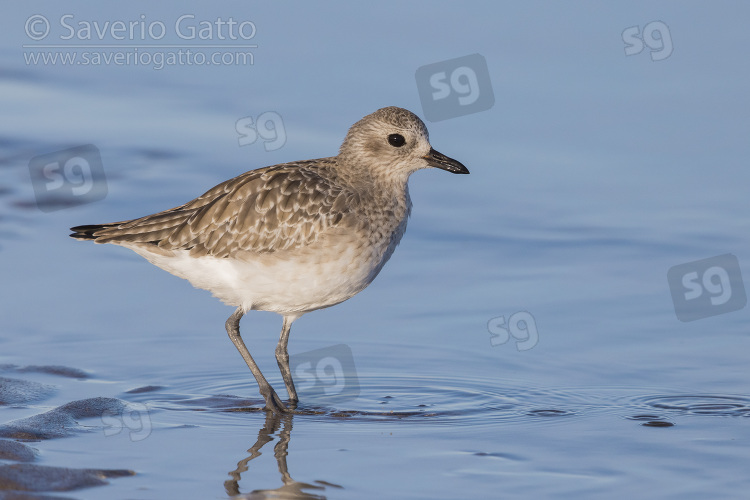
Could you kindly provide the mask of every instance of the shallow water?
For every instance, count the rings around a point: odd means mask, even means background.
[[[747,7],[716,8],[646,3],[560,8],[549,3],[472,7],[446,5],[287,7],[236,4],[188,10],[175,6],[139,4],[96,10],[87,5],[17,7],[0,22],[0,304],[0,438],[31,447],[0,443],[0,469],[31,478],[43,468],[98,469],[106,485],[83,487],[92,476],[70,472],[71,490],[39,489],[69,498],[533,498],[740,498],[748,489],[750,401],[747,379],[748,309],[736,301],[749,273],[748,132]],[[343,304],[307,315],[295,323],[289,345],[302,398],[297,414],[277,420],[266,415],[252,377],[223,330],[231,309],[123,249],[72,241],[66,234],[72,225],[128,219],[178,205],[242,171],[280,162],[333,155],[352,122],[384,105],[400,105],[425,116],[414,79],[418,67],[479,52],[487,61],[495,99],[492,109],[428,124],[434,148],[467,164],[471,176],[453,176],[441,171],[417,172],[410,181],[414,212],[404,241],[372,287]],[[200,19],[252,19],[258,30],[253,66],[170,67],[26,65],[23,58],[24,25],[32,14],[55,20],[69,11],[79,20],[173,20],[188,12]],[[735,255],[741,273],[729,268],[732,310],[687,322],[678,320],[667,277],[669,268],[725,254]],[[88,144],[98,147],[106,178],[104,199],[37,198],[28,164],[39,155]],[[255,311],[242,319],[241,330],[262,371],[283,396],[273,353],[282,319]],[[674,53],[653,61],[648,51],[626,57],[623,30],[662,20]],[[284,145],[263,139],[240,147],[236,122],[271,111],[283,118]],[[701,290],[712,297],[729,288],[711,274]],[[18,429],[63,433],[33,440]]]

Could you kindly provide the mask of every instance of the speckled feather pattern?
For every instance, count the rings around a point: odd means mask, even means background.
[[[264,253],[297,248],[313,243],[329,228],[337,225],[358,207],[358,195],[332,183],[328,174],[333,158],[278,165],[248,172],[220,184],[194,200],[176,208],[137,219],[105,225],[95,233],[97,243],[151,243],[165,250],[189,250],[192,257],[210,256],[226,258],[240,251]]]

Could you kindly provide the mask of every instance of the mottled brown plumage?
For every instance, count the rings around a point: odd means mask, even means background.
[[[224,258],[240,251],[263,253],[293,249],[311,244],[329,228],[337,225],[356,208],[359,198],[357,193],[332,183],[330,169],[332,157],[318,160],[290,163],[250,171],[220,184],[188,203],[166,211],[136,219],[95,226],[80,226],[72,229],[80,234],[71,235],[80,239],[93,239],[98,243],[149,243],[165,250],[189,250],[192,257],[210,256]]]

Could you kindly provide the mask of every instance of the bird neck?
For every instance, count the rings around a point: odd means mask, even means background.
[[[337,169],[337,175],[354,190],[361,194],[370,193],[377,196],[393,196],[397,193],[405,193],[408,180],[409,173],[397,168],[393,168],[388,165],[374,166],[343,155],[339,155],[337,164],[345,167]]]

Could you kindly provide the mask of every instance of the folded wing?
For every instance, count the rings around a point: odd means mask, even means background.
[[[355,195],[332,185],[316,172],[321,164],[319,159],[316,167],[307,162],[280,165],[248,172],[218,185],[199,197],[181,206],[137,219],[106,224],[74,227],[72,237],[79,239],[91,239],[99,243],[134,243],[151,244],[166,250],[188,249],[191,255],[226,257],[238,251],[265,253],[301,247],[312,243],[329,229],[340,224],[348,218]]]

